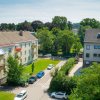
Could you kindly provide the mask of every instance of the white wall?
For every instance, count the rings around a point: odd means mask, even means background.
[[[100,49],[94,49],[94,45],[100,45],[100,44],[87,43],[84,43],[84,60],[89,61],[96,61],[100,62],[100,57],[94,57],[93,55],[94,53],[99,54],[100,54]],[[90,50],[86,50],[86,45],[90,45]],[[89,53],[90,55],[90,57],[88,58],[86,57],[86,53]]]
[[[38,57],[38,40],[36,40],[34,41],[20,43],[17,43],[17,46],[22,48],[20,53],[19,51],[18,54],[19,58],[20,57],[21,60],[22,58],[22,62],[20,63],[25,64],[27,64],[33,62],[34,59],[35,61]],[[5,52],[4,58],[0,59],[0,63],[3,63],[3,59],[5,59],[6,62],[9,55],[10,54],[14,56],[15,56],[15,45],[13,46],[0,47],[0,48],[4,50]],[[5,75],[3,70],[0,70],[0,79],[5,77],[6,75],[6,73]],[[33,44],[37,46],[33,49],[32,50],[32,46]],[[9,48],[11,48],[11,52],[9,54]],[[33,54],[34,52],[34,56]]]

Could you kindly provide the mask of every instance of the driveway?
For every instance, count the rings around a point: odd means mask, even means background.
[[[55,100],[51,98],[50,98],[47,92],[48,87],[49,89],[50,82],[52,78],[50,75],[50,70],[45,70],[45,74],[43,78],[42,76],[42,78],[37,80],[34,84],[30,84],[29,86],[25,88],[24,86],[24,88],[22,87],[16,88],[11,91],[12,92],[16,94],[20,92],[20,91],[24,89],[27,90],[28,95],[26,99],[27,100]],[[60,67],[64,65],[66,61],[67,60],[64,60],[60,62],[56,65],[56,67]]]
[[[83,60],[81,58],[78,63],[78,64],[75,65],[69,73],[68,76],[72,77],[73,76],[76,74],[79,75],[77,74],[81,74],[79,73],[83,66]]]

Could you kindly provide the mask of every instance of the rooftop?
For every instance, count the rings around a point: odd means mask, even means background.
[[[98,37],[100,33],[100,29],[90,29],[86,31],[85,35],[84,42],[93,43],[100,43],[100,38],[98,38]]]
[[[5,30],[4,32],[0,32],[0,46],[13,45],[17,43],[30,41],[37,40],[30,32],[26,31],[18,32],[20,31],[12,31],[6,32]]]

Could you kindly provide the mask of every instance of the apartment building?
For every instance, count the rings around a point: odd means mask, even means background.
[[[89,29],[91,30],[87,30],[85,34],[84,43],[84,65],[88,65],[92,63],[90,62],[100,62],[100,29]]]
[[[31,34],[30,32],[24,31],[19,31],[21,32],[15,31],[11,31],[13,32],[0,32],[0,79],[2,80],[5,76],[4,70],[5,68],[7,59],[9,55],[11,55],[15,57],[17,55],[19,59],[20,60],[18,61],[24,65],[31,63],[38,58],[38,39]]]

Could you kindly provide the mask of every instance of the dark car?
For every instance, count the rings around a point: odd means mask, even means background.
[[[43,72],[45,71],[43,71],[39,72],[37,75],[36,74],[37,78],[39,78],[43,77],[45,73]]]
[[[35,76],[31,76],[28,81],[30,83],[28,84],[33,84],[37,79],[37,77]]]

